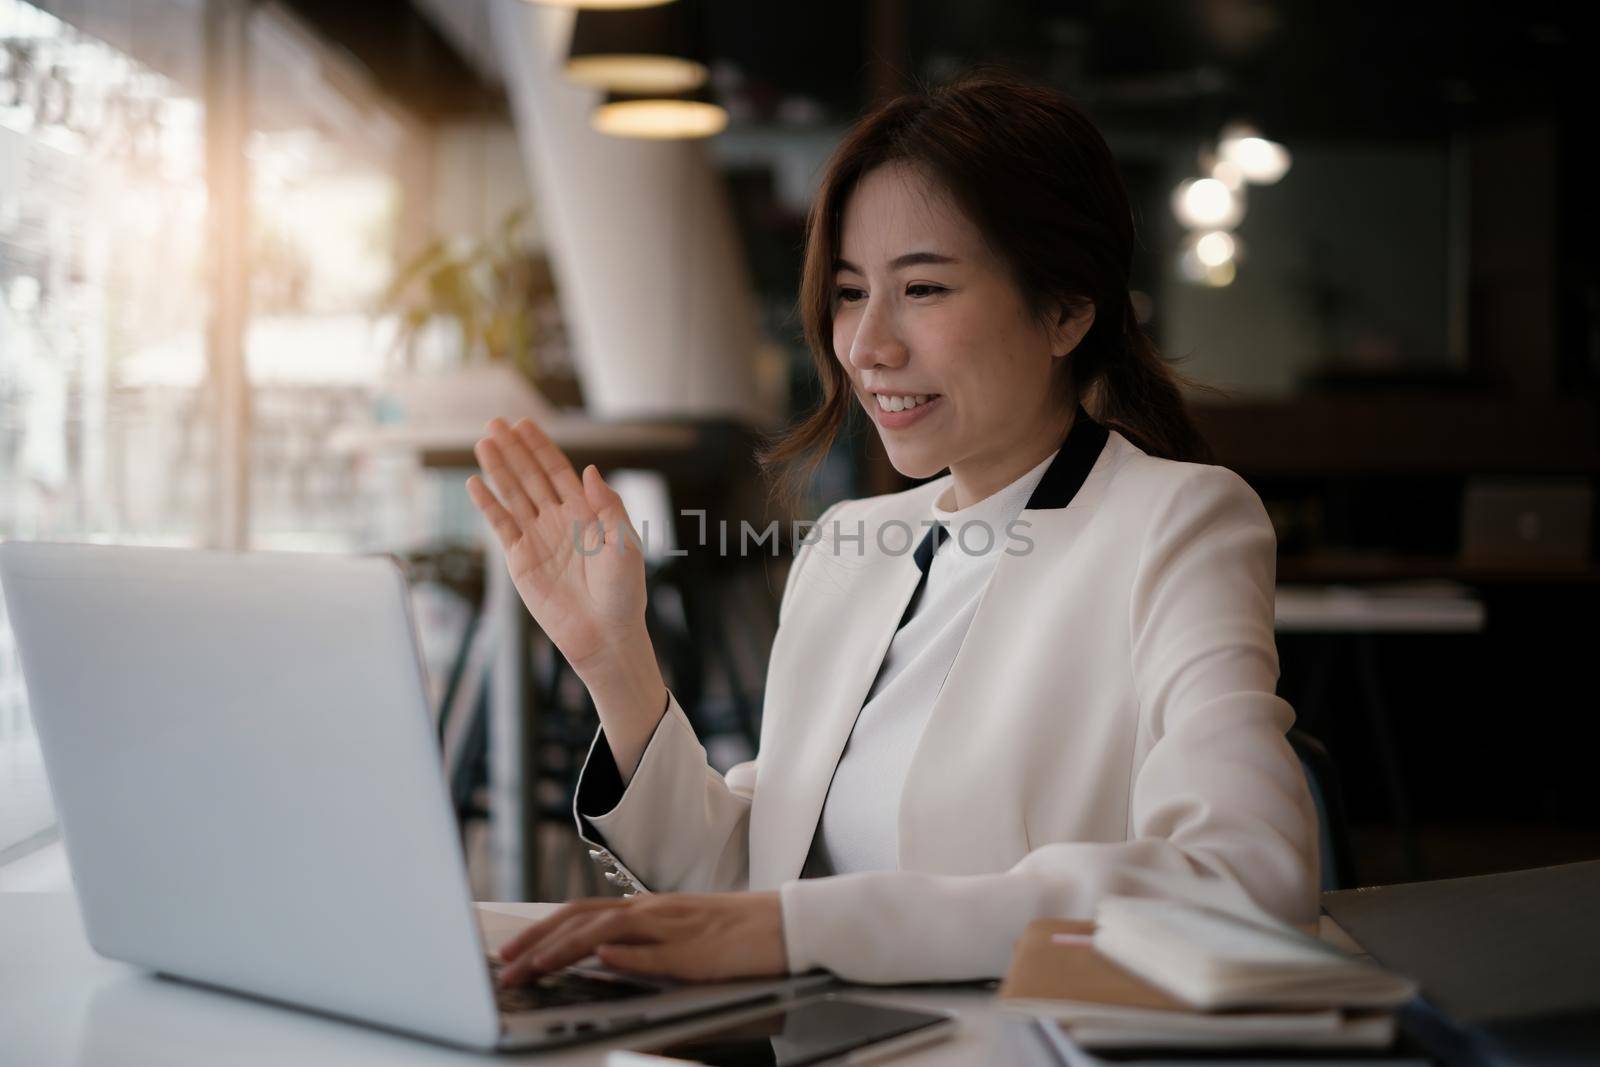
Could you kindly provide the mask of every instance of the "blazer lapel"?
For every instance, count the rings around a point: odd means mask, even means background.
[[[982,807],[982,799],[949,787],[951,776],[940,768],[961,767],[972,759],[970,716],[984,710],[996,671],[1004,671],[1020,621],[1015,612],[1015,586],[1038,581],[1029,577],[1027,556],[1001,555],[981,595],[969,628],[940,689],[917,744],[900,799],[899,863],[902,868],[963,874],[1006,867],[1017,846],[994,821],[963,838],[954,828],[975,826],[971,813]],[[1038,543],[1051,545],[1052,551],[1070,551],[1076,515],[1067,512],[1075,500],[1092,509],[1091,493],[1080,493],[1104,453],[1109,436],[1108,428],[1091,420],[1081,405],[1068,436],[1018,517],[1033,524]],[[929,835],[929,826],[943,828]]]
[[[874,530],[866,528],[863,557],[852,560],[847,549],[836,557],[814,560],[811,567],[845,565],[840,574],[848,574],[822,615],[800,625],[823,626],[831,633],[827,643],[841,654],[829,663],[801,663],[788,688],[804,721],[784,747],[794,755],[780,767],[763,768],[757,810],[752,812],[751,853],[752,888],[778,885],[801,875],[833,775],[863,705],[922,576],[917,552],[878,553]],[[759,803],[762,798],[782,796],[777,808]]]
[[[779,673],[769,673],[768,687],[794,703],[785,719],[783,750],[791,756],[780,765],[763,767],[750,832],[751,888],[771,888],[798,877],[804,868],[833,776],[855,724],[935,547],[935,528],[928,527],[916,550],[892,554],[876,548],[876,529],[867,526],[859,550],[842,549],[812,562],[810,578],[820,587],[806,597],[812,616],[794,620],[798,630],[826,629],[828,645],[839,657],[829,662],[786,660]],[[1106,442],[1106,428],[1092,421],[1080,406],[1071,431],[1027,503],[1026,509],[1065,508],[1083,484]],[[926,515],[933,488],[929,493],[907,493],[904,512],[875,520],[899,519],[913,530]]]

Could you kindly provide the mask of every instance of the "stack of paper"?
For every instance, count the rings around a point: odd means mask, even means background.
[[[1117,898],[1106,901],[1093,923],[1043,919],[1032,924],[1018,946],[1000,996],[1007,1007],[1055,1019],[1085,1048],[1261,1047],[1266,1048],[1382,1048],[1394,1041],[1394,1010],[1415,995],[1414,984],[1369,962],[1345,954],[1289,926],[1169,901]]]

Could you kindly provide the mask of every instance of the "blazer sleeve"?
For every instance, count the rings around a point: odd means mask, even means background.
[[[1108,895],[1181,897],[1252,914],[1266,913],[1293,922],[1315,921],[1319,882],[1315,810],[1301,768],[1285,737],[1294,712],[1275,692],[1279,667],[1274,640],[1275,535],[1258,497],[1237,474],[1220,467],[1197,464],[1157,506],[1143,536],[1129,604],[1131,667],[1147,753],[1130,784],[1130,837],[1124,842],[1060,842],[1037,847],[1007,872],[983,875],[870,872],[790,882],[780,887],[789,964],[796,973],[820,965],[848,979],[865,982],[964,980],[1002,975],[1025,924],[1038,916],[1092,918],[1098,899]]]
[[[732,891],[748,887],[748,817],[757,777],[757,760],[737,764],[724,775],[712,768],[688,718],[669,689],[667,708],[626,787],[601,729],[597,732],[580,775],[574,799],[574,814],[582,839],[607,851],[641,887],[658,891]],[[780,619],[817,540],[802,542],[788,571],[780,605]],[[826,510],[815,525],[818,529],[846,502],[838,502]]]

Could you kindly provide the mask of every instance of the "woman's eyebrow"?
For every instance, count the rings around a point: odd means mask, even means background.
[[[890,268],[896,270],[918,265],[948,265],[960,263],[959,259],[932,252],[914,252],[899,256],[890,263]],[[847,271],[859,274],[865,273],[861,269],[850,262],[841,258],[835,260],[834,271]]]

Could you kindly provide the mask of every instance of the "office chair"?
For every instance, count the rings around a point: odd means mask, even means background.
[[[1290,728],[1286,737],[1300,761],[1317,811],[1319,830],[1319,848],[1323,891],[1351,888],[1355,882],[1348,823],[1336,766],[1326,748],[1317,738],[1298,728]]]

